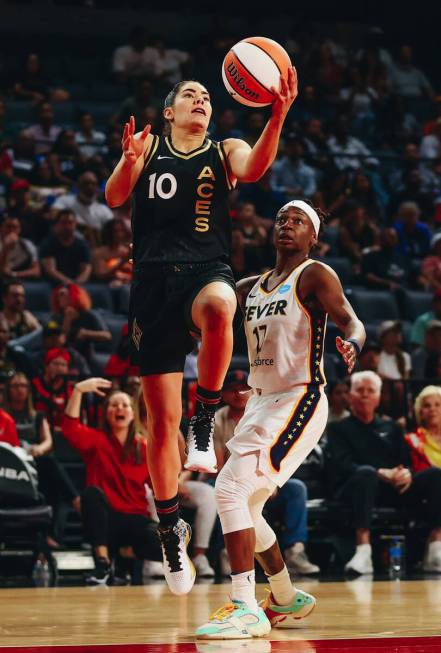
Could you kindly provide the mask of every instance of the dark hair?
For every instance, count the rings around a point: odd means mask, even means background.
[[[10,279],[6,281],[2,284],[2,296],[6,296],[11,287],[19,285],[24,288],[24,283],[20,280],[17,278],[13,279]]]
[[[76,220],[76,215],[74,211],[72,209],[66,208],[64,209],[60,209],[57,213],[55,219],[55,223],[59,222],[61,218],[67,215],[73,215]]]

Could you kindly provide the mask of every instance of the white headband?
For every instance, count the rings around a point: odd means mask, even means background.
[[[318,236],[321,224],[317,213],[309,204],[302,200],[294,200],[287,203],[280,208],[277,215],[285,211],[291,207],[297,208],[304,212],[310,219],[313,225],[316,237],[318,238]]]

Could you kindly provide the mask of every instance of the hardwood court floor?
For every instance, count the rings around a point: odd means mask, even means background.
[[[75,646],[77,651],[88,645],[109,645],[97,648],[100,652],[115,650],[111,645],[125,644],[120,650],[135,653],[139,650],[164,652],[193,651],[205,650],[209,653],[221,651],[222,647],[194,646],[193,634],[195,627],[205,621],[212,611],[228,600],[229,585],[196,585],[188,596],[178,598],[171,595],[164,584],[136,587],[0,589],[0,647],[63,646]],[[252,648],[246,647],[239,641],[227,650],[240,652],[291,651],[295,653],[305,653],[326,650],[353,650],[359,646],[331,648],[324,640],[356,639],[367,652],[361,640],[380,638],[377,643],[386,642],[377,650],[441,651],[441,580],[375,582],[363,579],[351,581],[330,583],[307,581],[298,585],[317,596],[318,604],[312,615],[300,623],[298,628],[290,630],[272,630],[267,643],[254,639]],[[386,638],[402,638],[417,637],[409,642],[409,648],[389,647]],[[417,646],[422,638],[432,638],[432,648]],[[140,648],[127,645],[151,643],[152,647]],[[264,596],[264,585],[259,585],[258,596]],[[323,646],[318,647],[318,641],[323,641]]]

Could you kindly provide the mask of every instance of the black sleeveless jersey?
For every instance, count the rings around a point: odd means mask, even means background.
[[[155,136],[150,149],[146,154],[145,165],[132,194],[132,205],[133,253],[135,269],[141,269],[146,265],[157,262],[174,262],[187,263],[208,261],[229,256],[231,228],[227,202],[229,190],[233,187],[226,158],[222,144],[207,139],[202,146],[188,153],[181,153],[173,147],[170,137]]]

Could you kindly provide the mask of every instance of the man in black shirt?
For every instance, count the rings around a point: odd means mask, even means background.
[[[49,280],[57,284],[77,283],[82,284],[87,282],[90,276],[92,268],[91,263],[90,249],[85,239],[76,232],[77,224],[75,214],[69,209],[64,209],[59,212],[52,232],[40,245],[40,259],[45,273]]]
[[[379,405],[381,393],[381,378],[371,370],[353,374],[351,378],[351,391],[350,395],[352,415],[338,422],[330,424],[328,428],[328,443],[325,451],[327,471],[333,495],[353,507],[356,535],[356,553],[345,566],[345,570],[361,574],[373,572],[370,536],[372,509],[376,503],[395,506],[404,505],[414,512],[423,512],[431,529],[424,566],[427,571],[441,571],[441,469],[435,467],[413,474],[410,469],[410,451],[404,440],[402,430],[394,421],[376,416],[375,412]]]

